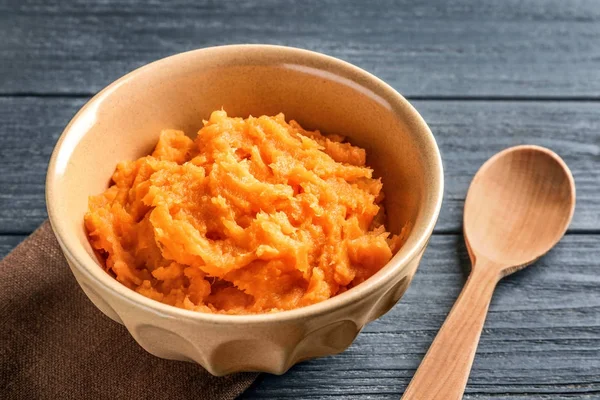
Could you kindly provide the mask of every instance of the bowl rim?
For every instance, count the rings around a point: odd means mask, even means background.
[[[144,65],[128,73],[105,87],[81,107],[63,131],[51,155],[46,178],[46,204],[50,223],[61,248],[79,271],[106,290],[126,301],[169,317],[189,318],[198,322],[216,325],[236,323],[257,324],[299,320],[336,311],[374,293],[388,281],[404,269],[426,246],[432,233],[440,212],[444,188],[444,178],[442,160],[435,138],[425,121],[413,106],[396,90],[379,78],[365,70],[343,60],[317,52],[294,47],[263,44],[235,44],[202,48],[175,54]],[[432,197],[428,208],[432,211],[422,226],[414,226],[410,234],[418,236],[412,247],[398,253],[377,273],[352,289],[321,302],[294,309],[260,314],[245,314],[241,315],[206,313],[175,307],[146,297],[128,288],[106,273],[82,246],[70,246],[76,242],[65,237],[68,231],[67,224],[63,222],[54,204],[60,200],[54,188],[59,176],[56,166],[59,153],[65,142],[73,142],[66,139],[75,134],[73,127],[80,116],[88,109],[95,106],[116,87],[146,70],[203,53],[266,50],[276,52],[285,52],[300,59],[308,57],[315,61],[332,64],[341,71],[346,71],[376,85],[384,94],[386,99],[392,99],[404,109],[409,111],[418,129],[426,134],[422,139],[428,151],[426,160],[431,164],[434,177],[431,182]]]

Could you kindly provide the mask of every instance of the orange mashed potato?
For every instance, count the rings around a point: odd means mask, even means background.
[[[145,296],[177,307],[204,312],[235,314],[265,313],[293,309],[326,300],[366,280],[386,264],[400,245],[400,237],[387,233],[384,224],[382,183],[365,164],[365,150],[344,142],[344,137],[305,130],[295,121],[286,122],[283,114],[270,117],[229,118],[225,111],[214,111],[194,141],[177,130],[163,130],[152,154],[134,161],[121,162],[112,176],[113,185],[101,195],[90,197],[85,222],[91,244],[105,260],[106,270],[114,275],[119,282]]]

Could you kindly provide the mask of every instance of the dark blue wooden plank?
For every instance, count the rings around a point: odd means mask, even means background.
[[[239,0],[205,1],[183,0],[168,1],[106,0],[99,1],[27,0],[0,2],[0,60],[0,93],[94,93],[123,74],[148,62],[176,53],[202,47],[234,43],[265,43],[295,46],[323,52],[347,60],[375,73],[403,93],[412,96],[507,96],[600,97],[600,2],[593,0],[469,0],[420,2],[411,0],[366,2],[361,0],[296,1],[292,0]]]
[[[10,251],[27,237],[23,235],[0,235],[0,259],[4,258]]]

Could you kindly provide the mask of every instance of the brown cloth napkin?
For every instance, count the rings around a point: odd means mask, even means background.
[[[41,227],[0,262],[0,397],[4,399],[233,399],[244,391],[256,377],[256,373],[242,373],[218,378],[211,375],[200,366],[191,363],[164,360],[148,354],[134,341],[125,328],[106,317],[89,301],[74,279],[65,261],[49,224],[45,222]]]

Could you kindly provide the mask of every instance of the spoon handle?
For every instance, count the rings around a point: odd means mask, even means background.
[[[457,400],[462,398],[473,362],[480,336],[495,287],[500,278],[498,270],[494,265],[485,265],[481,262],[473,266],[472,271],[462,291],[424,358],[403,396],[402,400]]]

